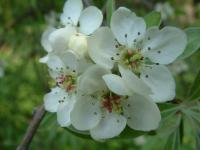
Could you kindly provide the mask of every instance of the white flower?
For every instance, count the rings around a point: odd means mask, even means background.
[[[175,94],[175,83],[173,78],[171,74],[168,70],[164,65],[172,62],[183,52],[185,47],[186,47],[187,41],[185,33],[181,30],[177,28],[173,27],[166,27],[161,30],[157,27],[153,27],[146,30],[146,26],[145,22],[142,18],[138,17],[132,12],[126,8],[122,7],[117,10],[114,13],[111,20],[111,30],[107,27],[102,27],[97,30],[88,40],[89,50],[89,54],[93,61],[98,64],[109,69],[113,68],[115,63],[122,65],[124,68],[128,68],[137,75],[152,89],[153,93],[151,96],[155,102],[163,102],[174,99]]]
[[[62,55],[62,53],[67,51],[70,50],[77,54],[76,55],[80,57],[84,57],[88,55],[88,52],[87,37],[91,34],[97,29],[99,28],[102,23],[103,17],[102,12],[97,8],[93,6],[90,6],[83,10],[83,5],[81,0],[69,0],[65,3],[63,11],[60,18],[62,24],[66,26],[65,27],[57,29],[53,28],[48,28],[43,34],[41,42],[44,48],[47,52],[51,52],[56,54],[57,55]],[[45,64],[48,59],[48,55],[44,57],[39,60]]]
[[[71,123],[70,114],[73,108],[74,104],[76,100],[76,90],[78,75],[80,70],[78,68],[78,62],[75,56],[72,52],[67,52],[62,56],[67,59],[62,60],[61,58],[56,55],[52,54],[49,54],[47,64],[50,69],[49,71],[51,76],[55,79],[58,87],[53,88],[51,92],[45,95],[44,99],[45,109],[50,112],[57,112],[57,119],[59,124],[63,127],[69,126]]]
[[[77,101],[71,113],[71,117],[72,125],[77,129],[83,131],[89,130],[92,137],[97,140],[109,139],[119,135],[123,131],[127,124],[131,128],[137,130],[148,131],[153,130],[157,128],[161,119],[160,112],[158,108],[154,102],[149,98],[135,93],[144,91],[145,92],[150,92],[148,87],[145,87],[145,85],[137,76],[133,76],[130,80],[135,83],[136,83],[135,87],[128,89],[126,88],[125,83],[121,77],[115,75],[115,85],[110,85],[110,81],[108,79],[110,75],[110,71],[101,67],[97,65],[94,65],[87,70],[81,77],[79,81],[78,92],[82,94],[78,96]],[[122,69],[121,73],[127,74],[127,71]],[[106,87],[109,86],[110,90]]]
[[[44,100],[44,105],[46,110],[50,112],[57,112],[57,120],[59,124],[63,127],[65,127],[71,125],[71,123],[70,114],[73,108],[75,101],[75,96],[73,95],[69,95],[65,90],[58,87],[54,87],[51,92],[45,95]]]

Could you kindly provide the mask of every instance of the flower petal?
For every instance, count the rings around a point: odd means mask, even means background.
[[[153,130],[158,128],[161,117],[160,112],[157,106],[152,100],[148,99],[143,96],[136,94],[126,99],[128,100],[123,101],[123,106],[124,114],[127,118],[127,123],[129,127],[136,130],[147,131]]]
[[[58,56],[53,54],[49,54],[48,56],[48,60],[47,63],[48,67],[54,71],[58,71],[61,70],[62,67],[64,70],[65,66],[64,63],[62,61]]]
[[[76,26],[78,22],[78,20],[81,14],[83,7],[83,5],[82,0],[67,0],[67,1],[64,6],[63,11],[63,12],[60,17],[61,21],[62,24],[65,25],[71,24]]]
[[[145,36],[147,38],[144,41],[142,50],[144,54],[144,56],[148,57],[150,60],[156,63],[164,64],[168,64],[174,61],[184,50],[186,46],[187,42],[187,38],[185,33],[181,30],[177,28],[173,27],[166,27],[161,30],[155,27],[153,27],[148,30]],[[149,51],[147,50],[150,49]]]
[[[115,57],[115,56],[117,52],[115,46],[117,44],[115,40],[114,36],[111,30],[107,27],[102,27],[98,29],[92,36],[88,38],[89,54],[93,61],[98,64],[106,68],[112,69],[111,68],[113,67],[114,61],[110,58]]]
[[[106,84],[110,90],[116,94],[121,95],[130,95],[131,93],[131,92],[127,87],[125,83],[121,77],[114,74],[106,74],[108,75],[104,75],[103,78]]]
[[[122,7],[118,8],[113,14],[112,18],[111,19],[111,29],[113,32],[118,41],[123,45],[127,45],[129,47],[133,46],[133,41],[137,39],[138,37],[142,37],[140,36],[145,33],[146,27],[145,21],[141,18],[136,16],[135,13],[131,12],[129,9]]]
[[[107,139],[112,138],[119,135],[124,129],[126,126],[126,120],[127,122],[126,118],[119,114],[115,113],[109,113],[105,115],[105,116],[96,127],[90,130],[90,133],[93,138],[97,140]]]
[[[160,66],[155,66],[155,65],[150,68],[148,67],[144,67],[142,70],[141,75],[141,79],[152,89],[153,93],[151,96],[152,96],[153,101],[158,102],[165,102],[171,100],[175,97],[175,82],[172,75],[171,74],[167,67],[159,65]]]
[[[101,118],[102,113],[101,115],[100,105],[98,100],[93,98],[89,96],[80,96],[73,109],[71,113],[71,120],[72,124],[76,129],[81,130],[89,130],[95,127],[99,122]]]
[[[126,84],[129,89],[134,93],[131,94],[136,93],[143,95],[148,95],[152,94],[152,92],[150,88],[140,79],[131,71],[121,66],[119,66],[119,70],[122,76],[122,78]]]
[[[48,27],[42,35],[41,42],[41,43],[43,47],[47,52],[51,52],[52,50],[51,44],[50,44],[49,40],[49,36],[52,32],[56,30],[56,29],[52,27]]]
[[[64,28],[57,29],[50,34],[49,36],[49,40],[53,50],[57,52],[61,52],[65,50],[67,50],[68,46],[68,42],[71,36],[76,33],[76,29],[74,27],[68,26]]]
[[[79,86],[78,88],[79,92],[86,94],[93,94],[97,92],[101,92],[107,90],[107,87],[103,79],[102,78],[103,75],[111,73],[110,72],[110,71],[103,68],[97,65],[92,65],[94,66],[89,67],[81,77],[78,84]]]
[[[88,35],[92,33],[97,29],[99,28],[102,23],[103,19],[103,17],[102,13],[98,8],[93,6],[90,6],[88,7],[84,10],[83,11],[81,14],[80,19],[79,17],[80,27],[80,32],[84,34]]]
[[[44,105],[46,110],[50,112],[57,112],[58,107],[59,105],[59,101],[62,100],[63,100],[68,97],[68,94],[62,89],[58,87],[56,87],[52,89],[51,92],[47,93],[44,97]]]
[[[47,63],[49,58],[48,55],[45,56],[39,59],[39,62],[42,63]]]
[[[68,51],[61,54],[60,57],[65,66],[66,67],[70,69],[72,72],[73,70],[77,71],[78,61],[78,57],[72,52],[74,51],[69,50]]]
[[[75,96],[71,96],[73,97],[68,97],[67,100],[62,103],[60,103],[57,111],[57,120],[61,127],[66,127],[70,125],[71,125],[71,120],[70,115],[72,110],[74,106],[75,100]]]

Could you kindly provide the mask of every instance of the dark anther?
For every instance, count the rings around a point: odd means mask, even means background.
[[[117,124],[118,123],[121,121],[117,120]]]
[[[73,72],[76,72],[74,69]]]
[[[127,38],[127,34],[125,34],[125,38]]]
[[[68,17],[69,21],[71,18],[72,17]]]
[[[130,104],[127,104],[127,107],[130,107]]]
[[[159,55],[161,52],[162,51],[158,51]]]
[[[121,54],[117,53],[115,54],[118,56]]]
[[[136,39],[133,41],[136,42]]]
[[[94,115],[97,115],[97,112],[94,112]]]
[[[138,32],[138,36],[139,35],[142,33]]]
[[[147,78],[150,76],[146,75],[144,76]]]
[[[117,48],[120,46],[116,45],[114,46]]]
[[[150,37],[148,37],[148,40],[150,40]]]
[[[114,60],[114,57],[111,57],[111,60]]]
[[[159,63],[156,63],[156,65],[159,65]]]
[[[151,50],[151,47],[148,47],[148,50]]]

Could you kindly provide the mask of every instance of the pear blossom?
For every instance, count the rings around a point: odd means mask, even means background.
[[[69,50],[74,52],[80,59],[87,57],[88,53],[88,47],[87,40],[88,36],[94,32],[95,30],[99,28],[102,23],[103,17],[102,13],[98,8],[94,6],[90,6],[86,8],[83,11],[83,4],[81,0],[69,0],[65,3],[64,7],[63,12],[60,17],[61,22],[64,26],[64,27],[56,29],[56,28],[51,27],[46,30],[42,36],[42,38],[41,42],[44,48],[48,53],[52,53],[56,55],[62,55],[64,51],[65,52]],[[46,56],[40,59],[41,62],[46,63],[48,59],[49,55]]]
[[[97,30],[88,40],[89,50],[89,54],[92,59],[95,63],[100,65],[105,68],[112,69],[115,64],[121,65],[121,66],[130,70],[136,75],[142,79],[152,90],[151,98],[156,102],[163,102],[171,100],[175,97],[175,83],[173,78],[167,67],[164,66],[174,61],[184,50],[186,46],[187,42],[186,34],[181,30],[175,27],[165,27],[160,30],[159,27],[152,27],[147,30],[145,22],[143,18],[139,17],[128,9],[123,7],[121,7],[113,13],[111,20],[111,29],[107,27],[102,27]]]
[[[74,104],[76,100],[76,88],[78,77],[80,71],[78,67],[78,62],[75,55],[71,52],[67,52],[62,56],[67,59],[61,59],[61,58],[55,55],[49,55],[49,59],[48,59],[47,63],[51,77],[55,79],[57,87],[53,88],[51,92],[45,95],[44,100],[45,109],[50,112],[57,112],[57,119],[59,124],[63,127],[69,126],[71,124],[70,115],[71,112],[73,108]]]
[[[151,89],[140,79],[136,76],[133,76],[130,80],[136,84],[131,86],[130,88],[127,88],[124,81],[124,74],[133,73],[128,70],[124,70],[123,67],[120,67],[120,72],[122,75],[122,77],[115,75],[115,85],[110,84],[110,76],[112,75],[109,70],[97,65],[93,65],[84,72],[80,78],[78,86],[78,91],[79,95],[70,116],[72,124],[77,130],[84,131],[89,131],[92,137],[97,140],[102,140],[112,138],[118,136],[124,129],[127,125],[131,128],[136,130],[149,131],[158,128],[159,123],[161,119],[160,112],[156,104],[147,95],[143,95],[140,93],[146,94],[151,93]]]
[[[63,89],[59,87],[54,87],[56,88],[52,88],[51,92],[47,93],[44,97],[44,105],[46,110],[53,113],[56,112],[57,114],[57,120],[60,125],[60,126],[64,127],[72,125],[71,124],[70,114],[72,110],[76,99],[75,100],[75,95],[70,95]]]

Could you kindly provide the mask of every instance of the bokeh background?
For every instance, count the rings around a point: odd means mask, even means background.
[[[41,35],[47,26],[52,25],[56,25],[64,4],[65,0],[0,0],[0,150],[11,150],[15,149],[21,140],[32,117],[35,107],[43,104],[43,95],[49,91],[49,78],[46,66],[38,62],[39,58],[46,54],[40,43]],[[109,141],[102,143],[96,142],[88,139],[84,139],[75,136],[61,128],[57,125],[55,115],[47,114],[42,122],[40,127],[31,144],[30,150],[52,150],[56,149],[61,150],[63,149],[74,150],[90,149],[101,150],[109,149],[114,150],[161,150],[165,142],[165,138],[161,138],[157,136],[143,136],[136,139],[117,140]],[[163,25],[170,25],[177,26],[181,28],[185,28],[191,26],[200,26],[200,2],[197,0],[169,0],[165,1],[151,0],[116,0],[117,5],[125,6],[136,12],[139,16],[143,16],[149,12],[156,9],[162,12]],[[177,97],[184,97],[198,72],[200,64],[200,52],[197,52],[189,58],[183,61],[178,61],[169,66],[176,79],[177,85]],[[184,132],[183,145],[183,150],[193,150],[195,146],[192,130],[190,124],[186,125]],[[105,1],[101,0],[94,0],[95,5],[102,9]]]

